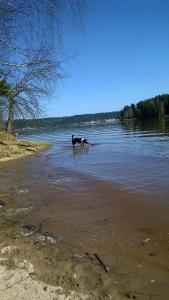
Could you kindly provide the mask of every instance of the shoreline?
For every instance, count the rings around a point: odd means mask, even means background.
[[[4,162],[17,159],[21,158],[22,159],[30,156],[42,151],[44,151],[51,147],[51,145],[49,144],[47,145],[44,147],[43,147],[31,152],[30,151],[22,154],[14,155],[13,155],[9,157],[0,157],[0,163],[3,162]]]
[[[151,204],[146,205],[147,200],[141,195],[135,195],[114,186],[112,187],[91,180],[85,183],[88,187],[98,191],[100,197],[99,201],[90,203],[90,199],[82,199],[75,197],[74,203],[67,200],[63,203],[66,193],[58,204],[55,202],[54,206],[48,202],[47,206],[32,205],[36,199],[32,198],[28,208],[26,199],[32,197],[36,191],[22,191],[18,196],[19,202],[6,201],[6,207],[2,208],[5,214],[1,214],[0,231],[0,277],[2,285],[0,285],[0,295],[2,300],[11,299],[24,300],[39,299],[75,300],[79,299],[94,300],[125,300],[129,299],[148,300],[154,297],[158,300],[169,298],[167,276],[169,271],[166,264],[168,260],[168,244],[169,240],[168,229],[168,222],[163,222],[162,214],[157,220],[158,209],[153,211],[154,215],[150,216]],[[48,211],[54,211],[57,217],[52,226],[49,219],[45,219],[44,211],[48,217]],[[47,192],[44,185],[40,187],[41,194],[51,199],[49,184]],[[104,194],[104,208],[100,202]],[[20,208],[24,201],[25,209]],[[69,190],[73,197],[73,190]],[[33,157],[33,163],[37,159]],[[52,212],[49,218],[53,218]],[[136,216],[140,214],[140,220]],[[38,201],[44,202],[43,198]],[[39,198],[39,188],[37,194]]]
[[[35,153],[38,151],[47,149],[52,146],[50,144],[46,142],[32,141],[18,140],[12,135],[4,132],[0,132],[0,162],[3,162],[11,160],[25,157]]]
[[[162,230],[163,234],[155,233],[152,227],[147,227],[140,228],[139,238],[134,241],[117,241],[110,248],[112,259],[108,260],[100,248],[102,241],[99,237],[99,242],[97,249],[88,247],[84,245],[77,245],[68,241],[60,236],[59,231],[57,236],[47,231],[44,222],[39,226],[28,223],[29,218],[26,214],[33,214],[27,211],[15,214],[13,209],[13,214],[5,216],[1,215],[0,230],[0,298],[3,300],[19,300],[23,299],[28,300],[48,299],[67,300],[112,300],[124,300],[131,299],[148,300],[154,297],[159,300],[168,298],[168,284],[167,275],[169,271],[166,264],[168,255],[168,249],[167,249],[169,238],[167,234],[167,225]]]
[[[38,151],[42,151],[44,149],[39,149],[41,150],[37,150],[36,152],[29,153],[31,152],[27,153],[26,153],[18,155],[12,155],[14,156],[0,158],[0,163],[3,162],[4,162],[17,159],[22,158],[24,158],[32,155],[38,152]]]
[[[0,208],[0,299],[5,300],[9,299],[14,300],[48,299],[67,300],[123,300],[134,299],[139,300],[168,299],[169,295],[168,286],[168,277],[169,271],[167,264],[169,256],[168,250],[169,234],[169,220],[166,207],[159,200],[140,194],[132,193],[114,184],[91,177],[79,172],[72,171],[50,163],[48,156],[39,155],[23,160],[14,160],[7,166],[2,164],[1,175],[0,200],[6,204]]]

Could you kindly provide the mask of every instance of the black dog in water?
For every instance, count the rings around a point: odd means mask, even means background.
[[[73,136],[75,135],[72,135],[72,145],[75,146],[77,144],[79,144],[83,146],[84,148],[84,144],[89,144],[87,140],[87,139],[77,137],[77,138]]]

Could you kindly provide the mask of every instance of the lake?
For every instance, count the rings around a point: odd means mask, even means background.
[[[169,124],[167,120],[153,122],[130,122],[124,123],[116,122],[105,124],[87,124],[58,128],[54,130],[40,130],[23,132],[19,135],[19,139],[43,140],[53,144],[48,150],[38,152],[30,156],[0,163],[0,198],[6,205],[0,209],[1,220],[0,224],[6,231],[13,232],[12,243],[20,237],[20,243],[27,247],[27,243],[31,243],[30,253],[34,253],[35,249],[44,253],[45,260],[48,252],[53,254],[58,249],[63,249],[60,257],[53,257],[54,266],[57,268],[58,263],[57,259],[69,263],[70,259],[90,257],[95,253],[109,266],[110,272],[106,273],[103,282],[106,292],[108,287],[113,290],[116,285],[130,291],[136,291],[136,297],[140,299],[150,299],[149,295],[155,295],[157,300],[169,299],[168,284],[168,271],[169,211]],[[72,147],[71,140],[72,135],[86,137],[91,144],[89,145]],[[51,278],[55,277],[55,267],[52,272],[48,264],[43,271],[51,273]],[[68,261],[63,257],[65,249],[70,252]],[[97,262],[96,268],[100,277],[100,269]],[[85,269],[86,279],[90,272]],[[95,278],[92,274],[91,285]],[[46,235],[39,235],[38,230]]]
[[[48,159],[48,163],[51,167],[51,179],[52,177],[52,171],[56,166],[60,166],[66,169],[83,173],[105,181],[115,183],[130,191],[145,193],[166,201],[168,201],[169,189],[169,121],[165,120],[157,121],[127,122],[125,123],[117,122],[106,124],[99,124],[77,125],[61,128],[54,130],[47,131],[42,130],[29,132],[21,135],[22,139],[43,140],[47,141],[53,145],[44,156]],[[87,138],[91,145],[87,145],[83,148],[79,146],[73,148],[71,144],[71,134]],[[63,181],[69,180],[62,178]]]

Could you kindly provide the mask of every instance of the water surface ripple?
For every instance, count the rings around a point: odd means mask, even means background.
[[[169,190],[169,122],[163,120],[158,122],[124,123],[117,122],[109,124],[81,125],[59,128],[55,130],[45,131],[39,130],[23,134],[20,138],[44,140],[52,143],[53,147],[43,154],[48,161],[48,165],[51,165],[51,172],[54,167],[60,166],[73,171],[79,171],[103,180],[119,184],[131,191],[147,193],[162,199],[168,200]],[[86,137],[91,144],[83,148],[79,146],[73,148],[71,144],[71,135]]]

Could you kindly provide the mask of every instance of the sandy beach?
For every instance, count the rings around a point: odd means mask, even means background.
[[[167,204],[162,202],[159,209],[159,200],[140,194],[132,193],[119,186],[60,168],[54,168],[58,178],[69,178],[69,180],[47,182],[48,174],[42,166],[42,159],[41,155],[36,154],[21,161],[4,162],[3,169],[4,178],[2,182],[0,198],[4,203],[0,209],[1,220],[0,225],[0,274],[1,280],[0,293],[0,299],[97,299],[137,299],[144,300],[155,299],[159,300],[168,299],[169,295],[168,283],[169,233],[169,224]],[[24,170],[26,177],[18,182],[19,175]],[[9,176],[9,170],[16,169],[16,173]],[[5,183],[10,187],[5,190]]]

